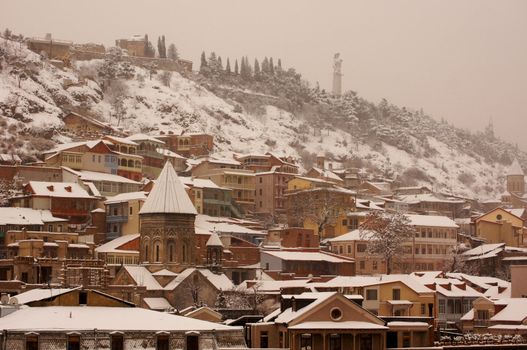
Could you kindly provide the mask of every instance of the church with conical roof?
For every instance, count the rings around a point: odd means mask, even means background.
[[[139,213],[140,227],[140,262],[154,269],[163,267],[175,272],[180,272],[186,268],[195,266],[195,218],[197,214],[196,210],[184,187],[172,165],[167,161]]]

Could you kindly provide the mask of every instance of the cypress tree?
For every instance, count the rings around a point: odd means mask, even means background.
[[[200,70],[201,73],[205,73],[206,69],[208,66],[205,52],[203,51],[201,55],[201,59]]]
[[[273,58],[271,57],[269,61],[270,73],[272,75],[274,75],[274,67]]]
[[[260,75],[260,66],[258,61],[255,57],[254,66],[254,75],[255,77],[259,77]]]
[[[227,61],[225,70],[227,74],[231,74],[231,70],[229,58],[227,58]]]
[[[235,75],[238,75],[239,74],[239,70],[238,61],[236,58],[235,62],[234,71]]]

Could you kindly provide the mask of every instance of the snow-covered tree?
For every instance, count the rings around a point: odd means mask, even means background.
[[[367,240],[367,254],[376,255],[382,257],[386,264],[387,270],[387,274],[391,273],[394,260],[399,257],[403,257],[405,253],[404,244],[408,242],[415,234],[415,230],[410,224],[408,217],[404,214],[399,212],[393,213],[387,213],[379,211],[374,211],[369,214],[360,228],[362,239]]]
[[[8,199],[13,196],[16,195],[17,191],[17,185],[15,179],[0,179],[0,207],[4,207],[9,205],[9,203]]]
[[[179,59],[179,54],[176,46],[173,43],[169,45],[167,53],[168,58],[175,60]]]
[[[239,74],[239,70],[238,61],[236,58],[235,62],[234,71],[235,75],[238,75]]]
[[[148,38],[148,34],[145,34],[145,38],[144,36],[145,41],[145,45],[144,52],[146,57],[155,57],[155,49],[151,42],[150,42]]]
[[[128,93],[128,87],[123,81],[119,80],[112,80],[110,84],[107,89],[107,92],[105,96],[112,107],[114,112],[113,114],[117,120],[118,127],[123,117],[126,113],[124,102],[127,97]]]
[[[158,76],[160,82],[165,86],[170,87],[170,83],[172,76],[172,72],[170,71],[162,71]]]
[[[273,59],[272,56],[269,60],[269,73],[272,75],[274,75],[274,66]]]

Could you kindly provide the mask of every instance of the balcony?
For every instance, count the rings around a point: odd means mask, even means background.
[[[107,216],[106,218],[106,222],[109,223],[123,223],[128,221],[128,216],[122,215],[113,215],[111,216]]]

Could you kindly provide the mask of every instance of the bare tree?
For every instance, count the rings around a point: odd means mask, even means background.
[[[172,72],[170,71],[162,71],[158,76],[159,81],[165,86],[170,87],[170,84],[172,76]]]
[[[0,179],[0,207],[8,206],[9,204],[9,198],[13,196],[17,193],[17,186],[16,179]]]
[[[126,113],[124,102],[127,97],[128,91],[128,87],[123,81],[119,80],[112,80],[109,85],[107,89],[106,96],[108,101],[114,110],[114,114],[117,119],[117,125],[119,126],[121,121],[123,117]]]
[[[367,254],[376,255],[382,257],[386,263],[387,270],[387,274],[391,274],[393,262],[395,258],[404,256],[404,244],[409,242],[411,238],[415,235],[415,229],[408,223],[410,222],[407,216],[400,212],[392,213],[387,213],[379,211],[374,211],[369,214],[364,223],[360,228],[360,232],[361,238],[367,241]]]
[[[342,210],[351,209],[353,201],[349,192],[335,188],[315,188],[294,192],[287,195],[288,216],[290,225],[301,226],[308,222],[310,222],[317,226],[318,234],[321,236],[326,226],[335,224]]]

